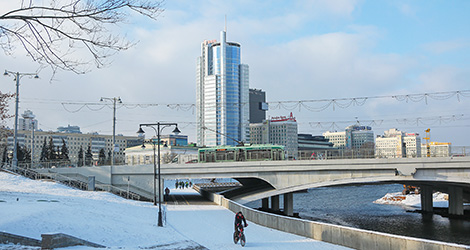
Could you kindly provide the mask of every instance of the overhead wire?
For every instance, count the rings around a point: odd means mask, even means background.
[[[470,90],[458,90],[460,91],[437,92],[413,94],[395,95],[371,96],[344,98],[321,99],[286,101],[276,101],[266,102],[270,110],[282,109],[291,111],[297,109],[300,111],[303,107],[306,110],[313,112],[321,112],[331,107],[333,111],[337,108],[345,109],[354,106],[363,106],[368,100],[375,99],[393,99],[400,102],[420,102],[424,101],[427,105],[430,99],[440,101],[456,97],[458,102],[460,102],[462,97],[470,97]],[[164,107],[178,111],[188,111],[192,110],[193,114],[197,104],[191,103],[148,103],[144,104],[140,103],[121,103],[117,108],[124,107],[128,109],[156,107]],[[66,111],[73,113],[79,112],[85,107],[92,111],[96,111],[100,110],[105,106],[111,108],[111,104],[105,103],[68,102],[61,102],[62,105]],[[218,103],[211,107],[205,109],[208,111],[219,108],[223,106],[230,108],[242,108],[250,103],[235,102],[237,103]],[[73,109],[67,108],[66,105],[80,105],[80,107]],[[96,106],[100,106],[100,108],[92,108]]]

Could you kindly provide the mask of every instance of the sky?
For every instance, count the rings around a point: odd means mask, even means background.
[[[242,47],[242,62],[250,67],[250,88],[265,90],[269,105],[268,117],[287,116],[292,112],[299,124],[299,132],[320,135],[326,131],[342,131],[347,125],[358,124],[372,127],[376,135],[382,135],[384,131],[393,128],[410,133],[419,133],[424,138],[426,128],[431,128],[431,141],[450,142],[455,146],[470,146],[470,108],[470,63],[468,58],[470,54],[469,1],[461,0],[449,2],[416,0],[412,1],[333,0],[287,1],[223,1],[199,0],[191,1],[167,0],[164,5],[165,10],[156,22],[134,14],[128,22],[115,30],[137,43],[134,47],[112,57],[112,64],[102,69],[94,69],[83,76],[60,71],[51,82],[51,72],[44,68],[40,73],[40,79],[22,78],[20,89],[20,114],[29,109],[35,114],[41,130],[56,130],[58,126],[77,125],[84,133],[93,132],[112,134],[113,115],[111,101],[99,103],[101,97],[120,97],[125,105],[117,105],[116,134],[135,135],[140,123],[177,122],[182,134],[189,135],[189,142],[195,142],[195,115],[196,59],[201,53],[201,43],[205,40],[218,39],[227,19],[227,40],[240,43]],[[18,48],[12,56],[0,53],[0,70],[37,72],[38,66]],[[15,87],[12,77],[0,77],[0,91],[14,93]],[[391,96],[415,94],[424,98],[420,101],[407,100],[399,101]],[[0,14],[15,5],[15,1],[0,0]],[[323,107],[332,100],[337,100],[337,104]],[[9,113],[15,112],[13,101]],[[13,118],[6,125],[13,127]],[[172,129],[167,128],[163,133],[170,133]],[[455,91],[465,91],[457,96]]]

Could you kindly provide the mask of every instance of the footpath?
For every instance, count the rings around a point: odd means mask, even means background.
[[[167,205],[167,225],[182,235],[209,249],[241,249],[240,244],[235,245],[232,240],[232,236],[234,229],[234,213],[218,205]],[[245,248],[254,249],[274,249],[278,250],[285,249],[302,249],[311,250],[315,249],[328,250],[350,249],[343,247],[283,232],[258,225],[247,220],[248,226],[245,230],[246,240],[247,242]],[[199,195],[196,191],[188,189],[179,190],[171,190],[171,194]]]

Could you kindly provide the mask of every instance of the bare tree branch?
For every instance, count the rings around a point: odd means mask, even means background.
[[[135,45],[120,34],[114,34],[112,28],[128,20],[132,12],[140,14],[155,20],[162,12],[163,0],[49,0],[49,5],[41,4],[46,1],[20,0],[18,8],[0,14],[0,47],[7,55],[11,55],[16,49],[15,44],[20,45],[33,60],[44,66],[49,66],[54,74],[59,70],[71,71],[80,74],[88,72],[90,61],[98,68],[108,65],[108,58],[118,52],[129,48]],[[77,55],[83,50],[88,52],[86,57]]]

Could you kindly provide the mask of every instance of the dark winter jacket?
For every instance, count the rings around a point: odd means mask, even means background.
[[[242,225],[242,221],[243,221],[245,228],[247,225],[246,220],[242,213],[240,212],[238,212],[235,217],[235,222],[234,224],[236,228],[238,224]]]

